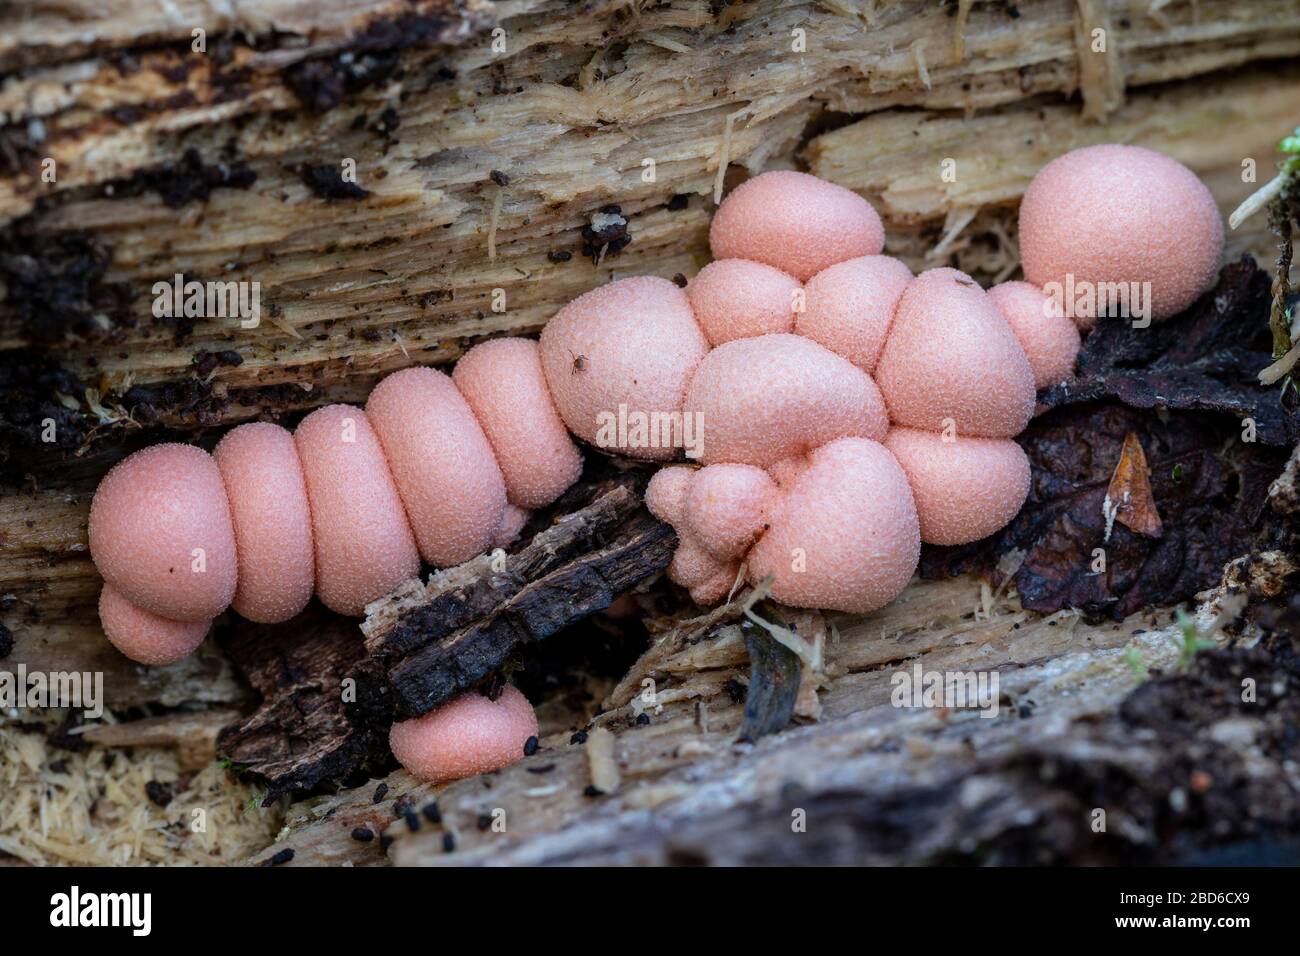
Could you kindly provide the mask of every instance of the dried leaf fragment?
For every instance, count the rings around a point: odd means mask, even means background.
[[[1145,453],[1136,433],[1131,431],[1126,434],[1119,459],[1107,490],[1103,505],[1103,514],[1106,519],[1106,532],[1103,540],[1109,540],[1113,522],[1117,521],[1134,532],[1153,538],[1160,538],[1164,531],[1152,492]]]

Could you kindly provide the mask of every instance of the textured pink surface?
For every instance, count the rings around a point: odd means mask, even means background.
[[[920,523],[922,540],[929,544],[952,545],[977,541],[1004,526],[1016,515],[1029,493],[1030,467],[1026,454],[1016,442],[1008,439],[959,438],[954,442],[945,442],[935,433],[897,427],[888,434],[884,445],[892,452],[909,479]]]
[[[987,294],[1007,321],[1025,353],[1034,376],[1035,388],[1040,389],[1072,379],[1081,342],[1079,332],[1072,321],[1064,316],[1057,303],[1045,295],[1038,287],[1026,282],[1007,282],[994,286]]]
[[[507,502],[492,541],[492,546],[496,548],[507,548],[516,541],[531,516],[531,511],[520,508]]]
[[[230,506],[238,553],[238,583],[232,606],[237,613],[250,620],[263,623],[284,622],[299,613],[310,600],[314,585],[314,554],[310,512],[302,470],[293,436],[286,430],[271,423],[251,423],[234,428],[218,444],[212,453],[223,479]]]
[[[540,340],[543,370],[555,404],[567,427],[585,441],[638,458],[660,460],[673,457],[678,450],[671,447],[624,447],[616,441],[597,442],[600,415],[618,417],[620,404],[630,413],[679,412],[688,380],[709,348],[683,291],[670,281],[645,275],[616,281],[583,294],[560,310],[544,328]]]
[[[717,603],[726,597],[737,583],[739,568],[739,562],[732,561],[725,568],[701,583],[689,589],[692,600],[697,604],[704,605]]]
[[[475,691],[467,692],[423,716],[396,723],[390,729],[390,747],[395,757],[408,772],[426,782],[445,782],[503,768],[523,758],[525,742],[539,733],[536,715],[526,698],[514,686],[506,685],[495,702]]]
[[[897,303],[913,277],[908,267],[898,260],[887,256],[874,255],[856,258],[831,266],[812,277],[806,284],[805,311],[796,317],[795,331],[842,356],[869,373],[874,371],[890,328]]]
[[[770,333],[791,332],[793,328],[795,295],[802,287],[800,282],[784,272],[764,264],[744,259],[721,259],[707,264],[688,284],[686,292],[698,323],[711,345],[716,346],[728,341]]]
[[[547,506],[578,479],[582,466],[582,457],[554,407],[542,370],[538,342],[529,339],[505,338],[482,343],[469,350],[457,363],[451,377],[489,440],[504,481],[509,502],[527,510]]]
[[[1213,284],[1222,252],[1224,235],[1222,219],[1210,190],[1185,166],[1159,153],[1139,147],[1109,144],[1076,149],[1054,160],[1040,170],[1027,189],[1020,207],[1019,240],[1025,279],[1041,287],[1050,282],[1065,283],[1067,274],[1073,274],[1075,283],[1151,282],[1154,319],[1163,319],[1183,310]],[[1078,325],[1090,329],[1093,318],[1074,316]]]
[[[767,466],[781,459],[803,453],[843,435],[882,439],[889,426],[880,392],[870,376],[845,359],[798,335],[775,334],[756,338],[735,340],[711,351],[699,367],[687,393],[685,409],[702,414],[704,440],[701,461],[706,464],[727,462]]]
[[[405,369],[388,376],[372,391],[365,410],[377,433],[422,557],[435,567],[449,567],[482,553],[493,541],[506,504],[505,484],[490,444],[467,403],[448,375],[428,367]]]
[[[777,492],[776,484],[765,471],[755,466],[740,464],[719,464],[706,467],[696,472],[688,484],[684,527],[717,557],[740,558],[765,526],[767,510]]]
[[[919,274],[904,291],[896,310],[893,327],[875,373],[893,423],[942,432],[947,418],[954,422],[957,434],[982,437],[1011,437],[1023,430],[1033,414],[1035,394],[1033,373],[1024,352],[1009,325],[985,292],[963,272],[943,267]]]
[[[225,489],[218,469],[209,453],[193,446],[165,442],[139,451],[119,462],[102,480],[92,500],[89,522],[89,544],[92,557],[103,578],[136,606],[176,621],[208,621],[224,610],[234,597],[237,580],[236,545]],[[194,551],[202,550],[201,564]]]
[[[809,467],[784,488],[769,511],[769,527],[748,555],[748,579],[754,583],[770,575],[774,578],[772,597],[788,605],[861,613],[882,607],[901,592],[918,566],[920,543],[918,521],[907,479],[892,455],[878,442],[846,437],[813,451]]]
[[[716,211],[709,235],[714,259],[749,259],[770,265],[804,281],[833,264],[857,257],[879,254],[884,247],[883,223],[869,202],[849,190],[807,174],[793,171],[770,171],[750,179],[732,191]]]
[[[686,588],[693,588],[704,583],[734,565],[729,560],[718,557],[710,553],[701,541],[683,529],[678,529],[679,545],[669,566],[668,573],[669,579]]]
[[[326,606],[340,614],[360,616],[366,606],[418,572],[420,558],[378,438],[361,408],[336,404],[321,408],[303,419],[294,435],[303,469],[312,517],[318,597]]]
[[[661,469],[651,478],[645,494],[645,502],[648,509],[655,517],[675,527],[684,524],[687,488],[695,469],[684,466],[668,466]]]
[[[198,648],[208,631],[212,621],[180,622],[166,619],[134,605],[108,583],[102,589],[99,604],[100,620],[105,633],[111,643],[122,653],[133,660],[146,665],[166,665],[181,660]]]

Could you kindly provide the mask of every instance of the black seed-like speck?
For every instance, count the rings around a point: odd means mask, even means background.
[[[525,743],[523,749],[525,756],[532,756],[537,752],[539,743],[537,736],[530,736]]]
[[[384,800],[389,790],[387,783],[380,783],[375,790],[373,798],[373,803],[378,804]]]
[[[373,840],[375,834],[367,827],[362,826],[354,828],[351,832],[351,838],[359,842],[369,842]]]

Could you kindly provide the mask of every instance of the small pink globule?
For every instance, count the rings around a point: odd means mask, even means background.
[[[737,186],[720,204],[710,228],[710,242],[714,259],[749,259],[781,270],[803,282],[832,265],[852,258],[880,254],[884,244],[884,228],[879,216],[869,202],[846,188],[801,172],[780,170],[762,173]]]
[[[868,373],[874,372],[889,332],[898,301],[913,277],[909,268],[897,259],[877,255],[856,258],[831,266],[815,275],[806,283],[804,310],[796,316],[795,331],[847,359]]]
[[[1025,282],[1006,282],[989,289],[988,295],[1007,321],[1025,353],[1034,376],[1035,388],[1042,389],[1071,379],[1081,342],[1079,330],[1062,312],[1058,304],[1047,296],[1037,287]]]
[[[104,584],[99,601],[99,614],[102,627],[109,641],[123,654],[136,662],[152,666],[160,666],[175,663],[187,657],[200,646],[211,625],[211,621],[185,622],[169,620],[134,605],[109,584]]]
[[[707,264],[687,285],[686,293],[700,327],[711,345],[715,347],[729,341],[771,333],[792,332],[794,323],[796,300],[802,289],[801,283],[790,275],[765,264],[742,259],[720,259]]]
[[[522,759],[526,742],[539,733],[537,719],[531,704],[516,688],[507,684],[495,701],[476,691],[466,692],[423,716],[395,723],[390,730],[390,748],[395,758],[411,775],[428,782],[446,782],[500,769]]]

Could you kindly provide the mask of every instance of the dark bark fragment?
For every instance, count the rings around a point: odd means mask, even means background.
[[[792,718],[800,684],[801,666],[799,657],[749,620],[740,623],[751,664],[750,679],[745,704],[743,725],[739,737],[740,741],[755,741],[765,735],[778,732],[786,727]]]

